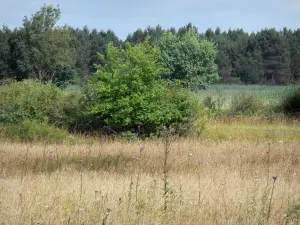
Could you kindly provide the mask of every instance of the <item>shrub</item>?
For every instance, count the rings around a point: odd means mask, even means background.
[[[0,124],[12,124],[19,123],[27,119],[32,120],[36,120],[49,123],[59,127],[67,126],[73,118],[69,115],[75,113],[79,99],[74,93],[68,94],[64,93],[62,90],[51,84],[42,84],[31,80],[27,80],[22,82],[14,82],[4,86],[0,90]]]
[[[257,113],[262,110],[263,110],[263,104],[259,97],[253,94],[245,93],[237,93],[233,95],[230,106],[230,111],[232,115],[252,115]]]
[[[47,124],[47,123],[35,120],[25,120],[17,124],[6,125],[2,130],[2,131],[6,138],[7,138],[13,141],[22,141],[26,142],[41,141],[48,141],[49,143],[53,143],[62,142],[62,141],[67,139],[68,135],[68,132],[57,128],[52,125]]]
[[[40,140],[44,137],[46,139],[54,137],[56,132],[58,138],[65,136],[65,132],[57,129],[58,128],[68,128],[71,123],[76,120],[77,112],[80,109],[79,104],[80,95],[73,93],[67,93],[50,83],[44,84],[31,80],[27,80],[22,82],[10,82],[4,85],[0,90],[0,125],[5,127],[5,134],[9,137],[22,140]]]
[[[208,109],[209,113],[212,113],[216,112],[217,106],[216,108],[217,104],[215,100],[214,100],[212,96],[206,96],[203,100],[203,102],[204,106]]]
[[[206,120],[206,112],[203,105],[200,102],[195,94],[190,92],[185,89],[177,87],[173,87],[167,89],[166,93],[163,99],[163,105],[165,113],[164,114],[167,119],[166,124],[173,127],[178,135],[182,136],[191,134],[195,132],[199,134],[203,131]]]
[[[300,88],[299,88],[288,92],[280,104],[280,108],[282,109],[285,114],[290,115],[300,115]]]
[[[87,106],[83,121],[90,121],[84,125],[89,129],[99,129],[117,133],[122,133],[127,135],[131,133],[136,135],[147,136],[158,133],[163,125],[176,127],[179,134],[187,133],[189,126],[197,115],[196,108],[197,105],[189,95],[187,91],[179,88],[167,88],[167,82],[159,79],[159,75],[166,70],[157,62],[160,54],[159,49],[153,47],[146,41],[133,47],[127,42],[125,49],[121,50],[111,44],[107,45],[106,53],[107,57],[105,66],[97,65],[97,71],[93,77],[89,82],[89,89],[86,98]]]

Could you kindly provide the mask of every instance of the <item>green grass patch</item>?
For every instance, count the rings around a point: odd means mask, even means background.
[[[299,142],[300,132],[300,122],[294,120],[294,123],[284,124],[277,124],[259,123],[255,124],[239,122],[233,122],[229,123],[225,122],[211,121],[208,126],[206,130],[203,134],[202,138],[207,139],[212,139],[218,141],[228,140],[253,141],[280,141]]]

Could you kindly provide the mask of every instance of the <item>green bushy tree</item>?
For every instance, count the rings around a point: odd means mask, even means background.
[[[170,125],[177,126],[179,132],[181,125],[191,124],[194,119],[193,116],[197,115],[195,108],[195,103],[185,90],[179,88],[175,91],[167,87],[167,82],[159,79],[160,74],[167,70],[157,62],[161,54],[158,48],[151,47],[148,39],[144,42],[133,46],[127,42],[124,50],[109,44],[106,49],[106,58],[104,59],[106,63],[104,66],[98,65],[97,71],[93,77],[89,82],[89,89],[87,97],[87,116],[90,122],[87,126],[92,126],[96,124],[96,129],[105,127],[118,133],[127,132],[138,133],[142,135],[156,134],[163,125]],[[100,53],[99,57],[104,58]]]
[[[169,72],[164,74],[164,78],[175,80],[180,80],[192,89],[202,89],[219,79],[218,71],[218,67],[215,63],[217,53],[216,48],[211,42],[204,40],[200,40],[196,33],[192,30],[183,34],[182,36],[171,33],[172,32],[165,33],[159,44],[161,51],[161,61],[163,66],[169,69]]]
[[[69,68],[74,64],[75,56],[76,56],[75,49],[71,47],[71,42],[74,41],[74,37],[71,32],[67,27],[59,27],[55,26],[60,17],[60,9],[52,6],[45,5],[30,18],[25,17],[23,21],[23,27],[15,31],[15,33],[11,39],[10,44],[13,51],[13,56],[18,69],[24,73],[29,74],[33,74],[33,76],[41,81],[48,81],[52,79],[58,69]]]

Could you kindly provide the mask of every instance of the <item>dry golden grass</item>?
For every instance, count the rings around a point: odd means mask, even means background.
[[[136,141],[132,142],[118,141],[104,141],[100,143],[72,145],[15,144],[3,141],[0,146],[1,167],[0,174],[0,224],[175,224],[300,224],[300,148],[299,141],[281,142],[275,141],[270,144],[270,160],[268,164],[268,143],[264,141],[212,141],[183,139],[172,143],[168,161],[168,195],[163,197],[163,179],[164,143],[157,141]],[[164,212],[164,202],[167,198],[167,210]],[[279,177],[275,183],[271,177],[275,175]],[[274,183],[273,199],[270,194]],[[269,205],[270,214],[268,219]]]

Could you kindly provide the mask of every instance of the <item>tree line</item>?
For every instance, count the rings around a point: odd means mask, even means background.
[[[148,38],[151,45],[160,49],[161,53],[161,64],[170,70],[162,74],[163,77],[173,80],[181,80],[186,85],[193,88],[203,88],[208,83],[219,82],[223,83],[268,84],[285,84],[297,82],[300,78],[300,29],[292,30],[285,28],[280,31],[273,29],[264,29],[258,32],[249,34],[241,29],[223,31],[219,28],[214,30],[208,29],[203,33],[199,32],[197,28],[190,23],[178,29],[173,28],[163,29],[159,24],[155,27],[149,27],[143,30],[139,29],[127,36],[126,40],[120,40],[112,30],[100,31],[86,27],[80,28],[73,28],[69,26],[56,26],[60,16],[60,8],[45,5],[29,18],[25,16],[22,27],[11,29],[4,25],[0,31],[0,81],[9,78],[21,80],[33,77],[43,81],[53,81],[59,86],[68,83],[83,83],[98,69],[93,65],[105,65],[105,57],[99,57],[99,53],[106,56],[106,48],[109,43],[124,49],[127,41],[133,46],[144,42]]]

